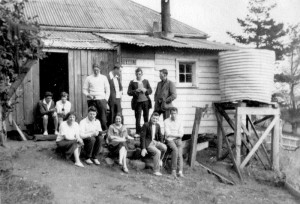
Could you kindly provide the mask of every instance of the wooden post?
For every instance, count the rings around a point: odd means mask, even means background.
[[[217,137],[217,159],[219,160],[222,156],[223,140],[223,135],[222,133],[220,124],[218,122]],[[220,122],[222,125],[223,119],[223,117],[220,116],[219,119],[220,117]],[[216,114],[218,114],[217,112]]]
[[[238,167],[240,166],[241,162],[241,127],[242,119],[242,115],[240,115],[238,111],[239,109],[239,107],[236,108],[235,121],[235,125],[234,132],[236,148],[235,151],[236,162]]]
[[[280,117],[281,116],[277,115],[275,117],[275,124],[272,133],[272,157],[273,169],[279,171],[279,151],[280,133]]]
[[[190,154],[189,157],[189,164],[192,168],[194,165],[194,163],[196,159],[197,150],[197,146],[198,134],[201,120],[203,111],[203,109],[199,107],[196,107],[196,109],[194,123],[191,138]]]

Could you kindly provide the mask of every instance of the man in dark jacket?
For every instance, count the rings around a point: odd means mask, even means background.
[[[110,91],[110,95],[108,103],[110,108],[110,112],[108,120],[108,128],[113,122],[114,124],[114,119],[118,112],[119,113],[121,114],[121,100],[123,88],[121,83],[120,76],[121,72],[121,68],[118,66],[114,66],[114,70],[109,73],[109,79]]]
[[[141,119],[141,114],[143,110],[143,113],[144,123],[148,122],[149,115],[149,111],[152,107],[151,101],[149,97],[150,94],[151,96],[152,90],[148,80],[144,79],[142,79],[143,72],[141,68],[137,68],[135,72],[136,76],[136,80],[132,80],[129,85],[128,92],[127,92],[129,96],[133,96],[131,103],[132,110],[136,111],[135,112],[136,124],[136,133],[140,135],[141,129],[140,121]]]
[[[57,130],[58,124],[58,119],[57,112],[56,110],[54,101],[52,99],[53,94],[50,92],[46,92],[43,99],[38,103],[38,112],[39,116],[43,119],[43,131],[44,129],[43,135],[48,135],[48,122],[51,117],[52,117],[54,122],[55,133],[57,136],[58,132]]]
[[[148,153],[153,156],[154,164],[154,175],[159,176],[161,176],[160,170],[160,166],[162,166],[162,159],[167,149],[166,145],[163,142],[164,138],[161,132],[161,129],[159,124],[158,123],[159,118],[159,114],[155,112],[152,115],[150,122],[145,123],[143,126],[141,134],[141,150],[142,148],[141,156],[144,156],[143,157]]]
[[[154,110],[156,113],[157,111],[159,115],[162,114],[164,119],[169,118],[170,114],[169,110],[172,106],[173,107],[172,101],[176,99],[177,95],[176,92],[176,88],[175,84],[171,81],[167,79],[168,73],[169,72],[165,69],[161,69],[163,70],[160,70],[160,77],[161,81],[159,82],[158,83],[156,91],[154,97],[155,104],[155,108]]]

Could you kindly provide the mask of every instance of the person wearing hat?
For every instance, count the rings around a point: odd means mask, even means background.
[[[43,135],[48,135],[48,126],[49,118],[53,117],[55,132],[56,136],[58,133],[57,129],[58,127],[58,118],[56,110],[54,101],[52,100],[53,94],[50,92],[45,92],[44,97],[45,98],[38,102],[38,108],[40,116],[43,120]]]
[[[108,119],[108,126],[114,123],[114,119],[119,112],[120,115],[122,111],[121,108],[121,100],[123,88],[121,82],[120,77],[121,71],[121,67],[116,65],[115,65],[113,69],[109,74],[110,94],[110,95],[108,103],[110,108],[110,113]]]
[[[101,74],[100,72],[101,70],[99,65],[95,64],[93,66],[93,74],[87,77],[84,83],[83,88],[83,94],[86,95],[87,99],[88,107],[94,106],[97,110],[97,117],[100,121],[101,122],[102,130],[107,130],[107,122],[106,113],[108,104],[108,100],[110,96],[110,86],[107,77]]]

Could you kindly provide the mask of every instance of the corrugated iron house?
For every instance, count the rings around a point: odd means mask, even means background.
[[[49,90],[54,92],[56,99],[59,97],[58,93],[63,90],[69,92],[71,104],[80,118],[85,116],[87,111],[86,99],[82,92],[82,86],[86,76],[92,73],[92,64],[102,61],[105,66],[103,73],[107,74],[116,63],[122,64],[123,68],[122,75],[122,82],[124,89],[124,94],[122,100],[123,113],[126,125],[133,128],[135,122],[134,113],[130,107],[131,97],[127,96],[127,90],[130,80],[135,78],[134,72],[137,67],[142,67],[145,76],[150,82],[154,91],[159,80],[159,69],[166,68],[169,72],[169,79],[176,82],[178,97],[175,101],[175,106],[179,107],[179,115],[184,121],[185,133],[190,135],[195,113],[194,106],[204,106],[220,99],[220,93],[218,75],[218,52],[236,49],[235,47],[208,41],[207,34],[180,22],[170,18],[168,13],[162,12],[164,26],[161,26],[161,14],[129,0],[30,0],[26,3],[25,12],[26,16],[36,16],[43,30],[45,49],[48,53],[48,58],[42,60],[32,68],[26,77],[23,84],[17,93],[19,102],[13,116],[22,127],[33,123],[33,109],[45,90]],[[204,117],[201,123],[200,132],[216,132],[217,124],[214,115]],[[169,5],[165,5],[168,11]]]

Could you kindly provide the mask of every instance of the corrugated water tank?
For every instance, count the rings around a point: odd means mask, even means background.
[[[219,79],[221,95],[221,102],[232,102],[245,100],[249,100],[262,102],[267,103],[271,102],[271,98],[273,87],[274,81],[273,83],[275,64],[275,55],[274,51],[265,50],[257,49],[244,49],[237,51],[227,51],[219,53]]]

